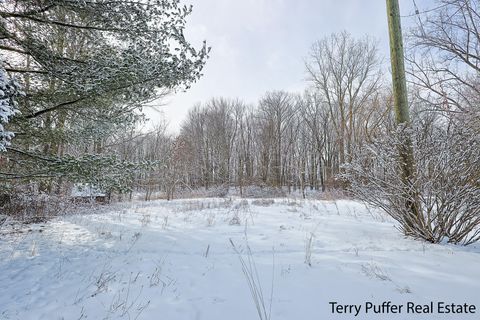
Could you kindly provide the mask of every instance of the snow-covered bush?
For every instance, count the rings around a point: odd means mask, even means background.
[[[348,199],[349,197],[347,193],[346,193],[344,189],[339,189],[333,188],[327,190],[323,192],[312,192],[309,196],[314,199],[319,200],[333,201],[341,199]]]
[[[345,169],[345,178],[349,180],[353,194],[365,202],[380,207],[399,222],[399,227],[406,235],[436,243],[446,241],[451,243],[468,245],[480,239],[480,132],[477,121],[465,121],[461,119],[452,119],[435,123],[414,123],[411,130],[400,129],[358,149],[355,157]],[[416,165],[414,177],[409,183],[403,182],[398,157],[398,149],[404,139],[404,134],[408,134],[412,137],[414,157]],[[405,203],[415,203],[421,214],[414,217]]]
[[[226,185],[221,185],[212,187],[208,190],[206,190],[206,197],[217,197],[222,198],[227,196],[229,191],[228,186]]]
[[[2,195],[8,198],[0,203],[0,213],[4,214],[18,220],[29,223],[36,223],[45,221],[53,217],[63,214],[71,208],[72,204],[66,197],[44,194],[46,193],[39,193],[27,192],[24,190],[15,190],[15,192]]]
[[[261,186],[252,185],[244,187],[243,193],[243,197],[248,198],[269,198],[284,197],[287,195],[286,194],[282,189],[273,187],[265,186]]]
[[[17,104],[14,98],[21,94],[20,86],[17,82],[9,78],[0,60],[0,152],[6,151],[6,147],[10,144],[10,141],[14,136],[13,132],[7,131],[4,126],[4,125],[8,123],[11,117],[18,113]]]
[[[274,204],[276,202],[272,199],[257,199],[252,201],[252,205],[256,206],[267,207],[268,207]]]

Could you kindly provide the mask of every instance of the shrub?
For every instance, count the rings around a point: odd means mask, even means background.
[[[49,218],[62,214],[71,207],[71,203],[67,198],[59,196],[50,195],[42,193],[24,193],[16,192],[8,194],[8,196],[3,196],[4,202],[3,200],[0,206],[0,212],[15,219],[28,223],[33,223],[45,221]]]
[[[259,186],[251,185],[246,187],[245,186],[243,193],[243,197],[248,198],[272,198],[285,197],[286,195],[284,191],[282,189],[273,187],[265,186]]]
[[[422,123],[418,120],[410,131],[400,128],[396,131],[358,149],[352,162],[346,166],[344,176],[351,184],[352,193],[363,201],[381,208],[399,222],[399,227],[406,235],[436,243],[446,241],[451,243],[467,245],[478,241],[480,236],[480,136],[478,128],[448,123]],[[398,155],[398,148],[404,140],[406,133],[412,138],[414,157],[416,165],[414,176],[408,183],[402,181]],[[409,202],[415,203],[420,210],[420,215],[414,217],[409,209],[404,205]]]

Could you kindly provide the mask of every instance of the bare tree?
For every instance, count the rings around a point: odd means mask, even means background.
[[[380,61],[375,42],[368,37],[358,40],[354,39],[346,32],[342,32],[315,42],[305,63],[308,78],[321,95],[329,110],[331,121],[336,131],[339,148],[339,158],[340,164],[344,164],[350,158],[354,141],[354,131],[357,111],[361,108],[366,106],[368,99],[378,90],[380,79]]]
[[[284,91],[274,91],[272,92],[267,92],[263,98],[259,101],[259,112],[257,116],[261,124],[261,128],[265,130],[265,139],[269,139],[263,147],[271,147],[272,164],[272,184],[278,187],[282,185],[285,175],[285,162],[286,155],[282,154],[291,142],[291,137],[288,130],[291,126],[296,111],[292,95]],[[266,154],[266,150],[262,151]]]
[[[479,77],[480,69],[480,5],[479,1],[463,0],[436,0],[436,9],[425,15],[418,15],[418,25],[411,32],[408,38],[409,48],[409,67],[410,81],[418,87],[418,96],[432,104],[437,110],[455,112],[469,112],[478,109],[478,97],[480,97],[480,81]]]

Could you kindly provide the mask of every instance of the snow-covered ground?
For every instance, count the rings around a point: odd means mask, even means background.
[[[259,280],[262,289],[265,311],[271,320],[296,319],[480,319],[480,247],[476,245],[465,248],[446,245],[433,245],[405,238],[397,232],[391,220],[357,202],[344,200],[333,202],[326,201],[281,199],[263,200],[194,199],[188,200],[141,202],[103,207],[102,212],[67,216],[42,224],[26,226],[14,232],[5,225],[0,231],[0,319],[100,319],[231,320],[260,319],[240,259],[250,266],[255,283]],[[408,302],[430,305],[430,301],[476,305],[476,314],[410,314],[405,309]],[[365,305],[368,301],[379,304],[385,301],[404,306],[401,314],[374,314],[363,309],[358,315],[332,313],[332,303]]]

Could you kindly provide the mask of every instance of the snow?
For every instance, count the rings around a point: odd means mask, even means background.
[[[244,261],[254,259],[268,314],[272,292],[271,319],[478,319],[480,303],[480,279],[477,274],[480,263],[480,248],[476,245],[465,247],[430,244],[405,238],[396,230],[393,222],[381,213],[354,201],[334,201],[278,199],[193,199],[189,200],[138,202],[100,207],[96,213],[87,212],[60,217],[47,223],[18,227],[4,225],[0,231],[0,319],[185,319],[232,320],[259,319],[239,258],[230,242],[238,248]],[[331,301],[347,304],[381,303],[388,300],[396,304],[411,302],[426,304],[432,301],[477,305],[477,314],[444,315],[434,314],[359,315],[331,314]],[[311,267],[305,262],[311,236]],[[252,253],[251,258],[247,253],[247,243]]]
[[[19,84],[15,80],[9,79],[7,74],[3,66],[4,63],[0,55],[0,152],[5,151],[6,147],[10,145],[10,140],[14,137],[14,133],[9,131],[5,130],[4,125],[8,123],[11,117],[12,117],[20,111],[17,109],[16,102],[13,98],[24,93],[20,89]]]

